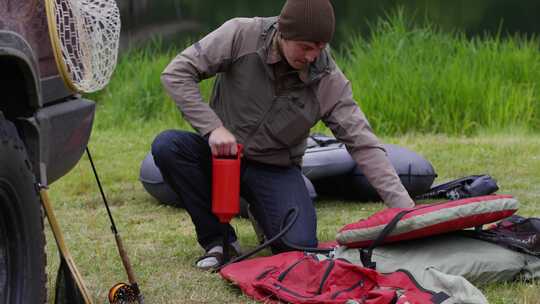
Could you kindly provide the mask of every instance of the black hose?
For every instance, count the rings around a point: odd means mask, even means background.
[[[326,248],[306,247],[294,244],[287,240],[285,235],[281,238],[281,240],[287,247],[300,251],[315,253],[319,253],[326,254],[334,250],[334,248]],[[289,211],[284,219],[280,228],[283,230],[283,227],[287,220],[291,211]],[[297,207],[293,207],[292,211],[294,211],[296,215],[293,222],[293,224],[296,220],[299,212]]]
[[[298,217],[299,211],[297,207],[294,207],[289,210],[284,218],[280,227],[280,232],[272,238],[248,252],[235,258],[234,258],[215,269],[215,272],[219,272],[223,268],[233,263],[239,262],[248,258],[257,253],[261,251],[275,242],[281,238],[282,242],[288,247],[296,250],[308,252],[319,253],[327,253],[331,252],[334,248],[323,248],[305,247],[293,244],[286,240],[285,234],[291,229],[293,225],[296,221]],[[293,217],[289,222],[288,220],[292,213]]]
[[[218,272],[223,268],[233,263],[242,261],[261,251],[275,242],[283,236],[287,232],[288,232],[295,222],[298,216],[297,208],[292,208],[294,209],[290,209],[285,217],[286,220],[293,211],[294,213],[294,217],[279,233],[269,240],[260,245],[256,247],[252,250],[246,253],[232,259],[214,270]]]

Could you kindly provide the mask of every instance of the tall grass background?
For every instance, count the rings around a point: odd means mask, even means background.
[[[407,133],[444,133],[452,135],[472,135],[487,131],[536,132],[540,130],[540,40],[536,38],[489,36],[470,38],[459,32],[450,33],[442,31],[428,22],[420,26],[413,25],[401,9],[374,24],[370,38],[354,36],[339,50],[334,50],[333,54],[337,62],[351,82],[355,98],[379,135],[397,135]],[[189,124],[183,120],[174,103],[165,93],[158,78],[166,66],[188,43],[166,48],[157,40],[144,48],[131,50],[122,55],[108,88],[90,97],[98,102],[98,113],[97,128],[131,128],[146,124],[161,124],[165,127],[189,128]],[[211,78],[201,84],[202,95],[208,100],[213,82]],[[321,123],[314,130],[325,132],[325,127]]]

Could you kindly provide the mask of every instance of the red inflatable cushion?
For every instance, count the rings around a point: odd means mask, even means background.
[[[478,226],[496,221],[507,217],[515,213],[518,208],[518,201],[509,195],[491,195],[427,205],[419,205],[413,208],[392,208],[383,210],[374,214],[366,219],[344,226],[337,235],[337,242],[348,247],[359,248],[369,247],[389,222],[399,213],[405,210],[412,210],[403,216],[391,233],[386,237],[383,243],[387,243],[424,237]]]

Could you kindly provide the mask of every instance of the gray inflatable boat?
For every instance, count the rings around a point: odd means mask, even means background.
[[[313,134],[308,140],[308,147],[304,156],[302,169],[304,174],[312,181],[318,194],[337,198],[361,201],[380,201],[381,199],[350,155],[343,144],[338,142],[335,138],[320,134]],[[429,190],[437,175],[431,163],[419,154],[398,145],[384,144],[389,159],[404,186],[411,196],[414,197]]]
[[[348,152],[343,144],[331,137],[319,134],[313,134],[308,138],[307,147],[302,164],[302,171],[305,183],[311,198],[315,199],[318,194],[338,198],[362,201],[379,201],[380,198],[375,190],[369,183]],[[405,148],[395,145],[385,145],[390,160],[406,189],[412,197],[428,191],[437,175],[430,162],[418,154]],[[141,165],[139,178],[143,186],[148,193],[161,203],[176,207],[182,208],[183,204],[179,196],[164,181],[161,173],[154,162],[152,154],[148,153]],[[241,198],[241,216],[247,215],[247,202]]]

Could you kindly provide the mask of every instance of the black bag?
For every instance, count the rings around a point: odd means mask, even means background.
[[[500,222],[493,227],[486,230],[467,231],[463,231],[467,236],[498,244],[508,248],[514,250],[540,257],[540,218],[526,218],[516,215],[514,215]]]
[[[488,175],[473,175],[454,180],[443,184],[438,185],[433,187],[425,193],[415,197],[416,200],[427,199],[433,199],[442,198],[451,200],[455,200],[486,195],[492,194],[499,189],[495,179]]]

